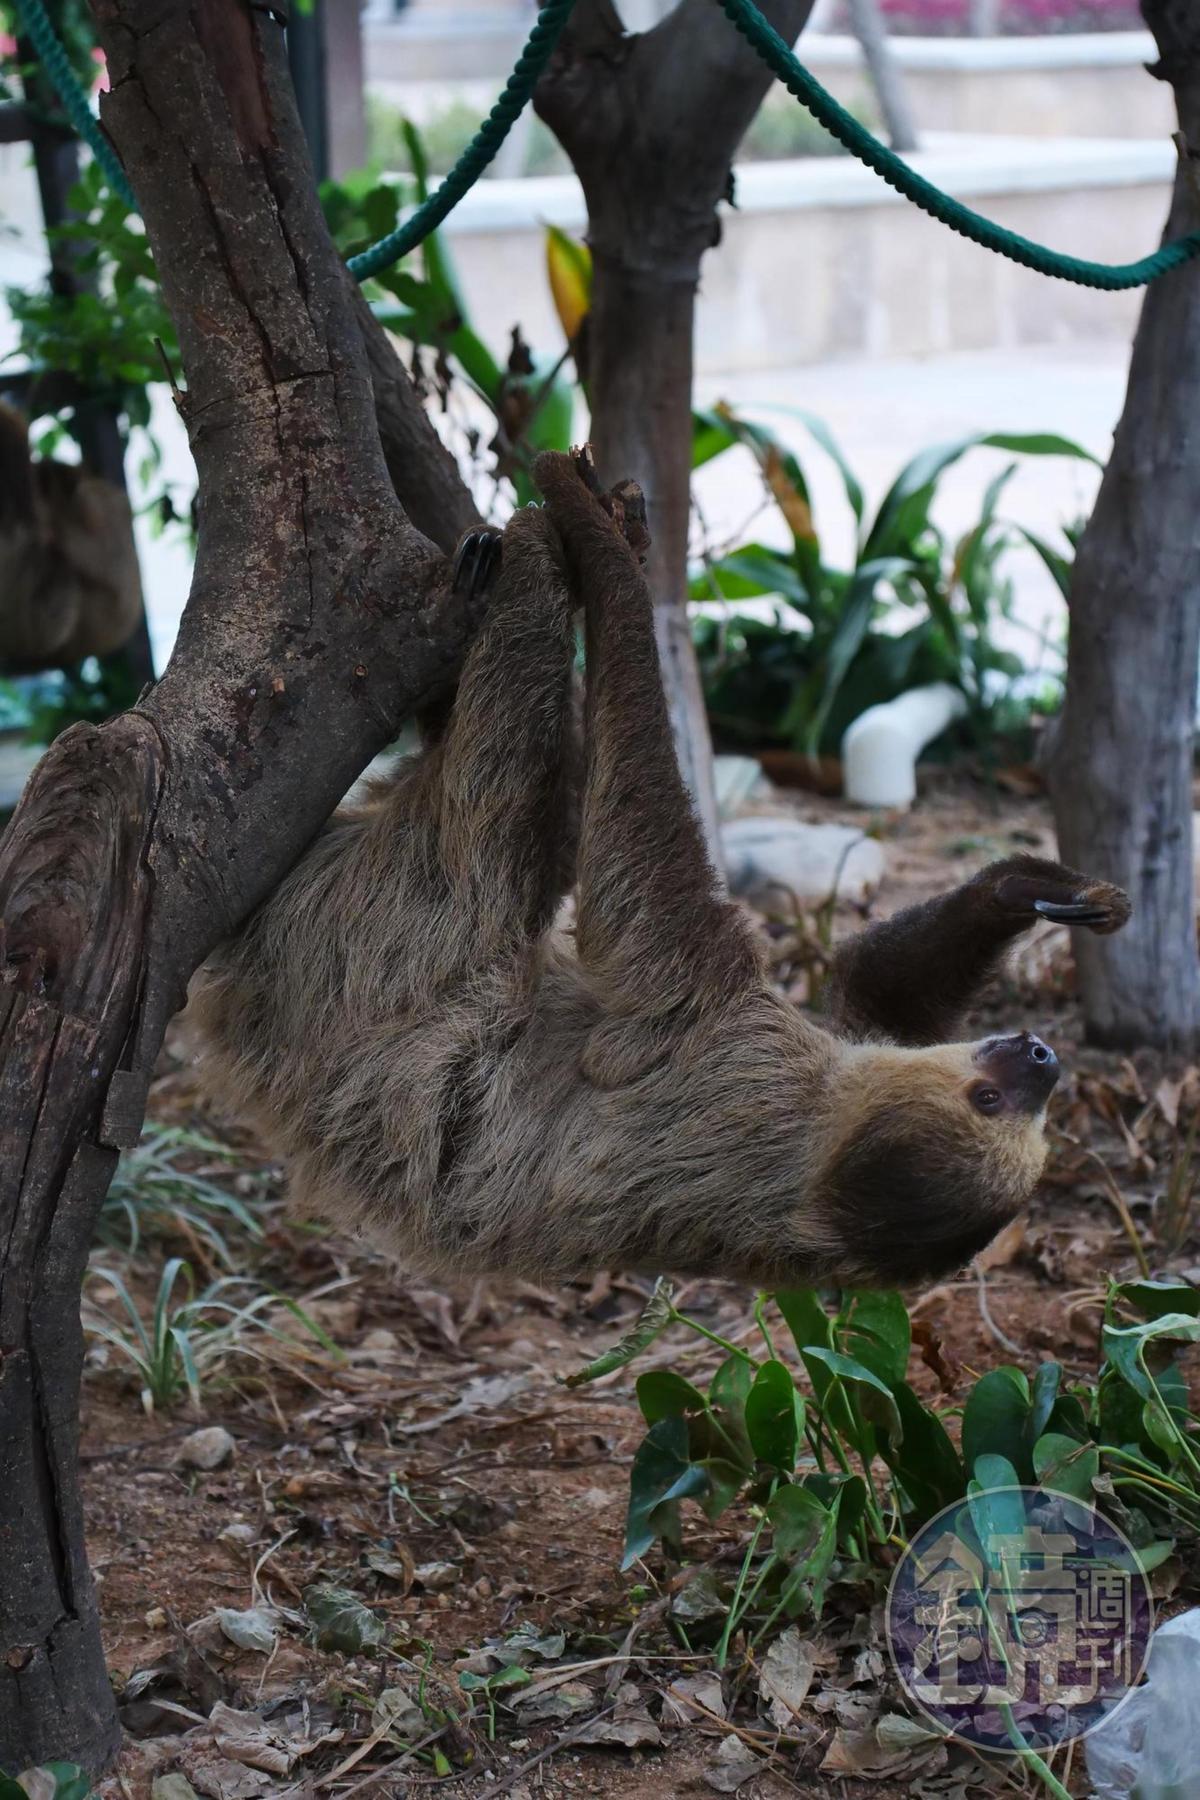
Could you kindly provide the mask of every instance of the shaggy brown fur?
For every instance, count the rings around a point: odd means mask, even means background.
[[[772,991],[743,913],[721,898],[677,769],[659,676],[649,595],[631,548],[567,457],[543,456],[536,469],[547,507],[519,512],[504,531],[501,573],[443,737],[337,816],[281,887],[201,975],[194,1005],[226,1093],[288,1158],[299,1203],[371,1233],[412,1265],[446,1275],[491,1269],[551,1280],[609,1265],[728,1276],[768,1285],[913,1279],[961,1265],[1027,1200],[1042,1166],[1044,1108],[1057,1071],[1052,1053],[1027,1034],[977,1044],[928,1042],[948,1030],[1007,942],[1045,914],[1111,930],[1129,911],[1120,891],[1033,858],[998,864],[958,892],[866,932],[839,961],[835,986],[844,1036],[820,1027]],[[568,760],[573,600],[585,607],[588,691],[574,934],[552,930],[572,783]]]
[[[142,598],[129,501],[117,486],[77,466],[46,458],[31,460],[25,421],[9,407],[0,405],[0,662],[19,672],[64,667],[116,650],[129,639],[141,618]]]

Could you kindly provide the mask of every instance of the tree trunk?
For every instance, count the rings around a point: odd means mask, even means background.
[[[630,475],[645,491],[652,544],[649,571],[665,685],[679,759],[718,869],[721,863],[707,721],[686,611],[694,310],[702,257],[719,240],[718,203],[731,194],[731,159],[773,78],[752,50],[706,0],[683,0],[662,22],[643,34],[626,34],[609,0],[581,0],[534,97],[537,110],[559,137],[582,182],[588,209],[588,239],[593,255],[593,294],[586,338],[586,372],[593,405],[592,433],[601,478],[606,484]],[[763,11],[791,42],[807,18],[813,0],[768,0]]]
[[[1052,756],[1051,787],[1063,860],[1122,884],[1132,896],[1134,911],[1127,929],[1112,938],[1087,938],[1076,947],[1086,1028],[1090,1041],[1122,1048],[1146,1043],[1183,1053],[1194,1049],[1200,1032],[1200,988],[1192,843],[1192,783],[1200,620],[1200,440],[1194,422],[1200,398],[1200,264],[1192,263],[1154,283],[1147,292],[1134,345],[1126,401],[1096,505],[1080,546],[1071,588],[1069,657],[1065,704]],[[1144,12],[1158,40],[1162,61],[1155,71],[1172,81],[1186,143],[1200,146],[1200,23],[1187,0],[1164,4],[1146,0]],[[1167,230],[1169,236],[1200,229],[1200,160],[1182,155]]]
[[[299,130],[278,14],[234,0],[95,0],[113,85],[103,112],[136,189],[181,347],[187,390],[179,398],[199,473],[199,551],[191,595],[169,669],[134,711],[102,728],[75,726],[44,757],[0,846],[0,1137],[0,1560],[5,1588],[0,1630],[0,1766],[14,1769],[55,1758],[103,1769],[119,1742],[84,1545],[76,1456],[80,1364],[79,1289],[94,1220],[121,1146],[136,1143],[155,1055],[193,967],[276,883],[398,723],[452,682],[472,623],[450,594],[442,555],[405,517],[389,482],[373,408],[372,378],[399,426],[391,462],[402,492],[410,478],[429,519],[442,481],[447,518],[473,513],[444,458],[413,471],[404,459],[428,451],[434,432],[395,396],[404,379],[373,330],[369,367],[354,290],[324,227]]]

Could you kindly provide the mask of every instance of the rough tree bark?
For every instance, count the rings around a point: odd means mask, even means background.
[[[1093,515],[1080,545],[1071,587],[1069,654],[1065,706],[1051,756],[1051,784],[1061,855],[1071,865],[1093,869],[1128,890],[1135,908],[1128,928],[1113,937],[1075,945],[1088,1038],[1097,1043],[1125,1047],[1146,1043],[1181,1052],[1192,1050],[1200,1034],[1200,964],[1197,959],[1192,837],[1192,782],[1200,619],[1200,441],[1194,423],[1200,396],[1200,264],[1192,263],[1154,283],[1146,293],[1133,351],[1126,401]],[[1174,87],[1182,138],[1180,163],[1167,228],[1169,236],[1200,229],[1200,14],[1191,0],[1144,0],[1143,11],[1161,50],[1154,72]]]
[[[445,547],[473,510],[374,330],[368,362],[357,298],[324,228],[298,125],[277,10],[231,0],[95,0],[113,82],[103,113],[136,188],[180,341],[187,390],[179,396],[200,478],[200,544],[192,593],[169,670],[133,711],[102,728],[75,726],[45,756],[0,846],[0,1566],[0,1767],[68,1757],[96,1772],[115,1752],[117,1731],[84,1546],[76,1463],[81,1281],[95,1216],[121,1146],[136,1142],[154,1056],[194,966],[276,882],[400,720],[452,681],[470,628],[446,586],[444,558],[396,503],[376,424],[371,377],[396,434],[391,466],[418,517]]]
[[[732,157],[772,81],[768,70],[709,0],[684,0],[650,32],[627,35],[610,0],[581,0],[535,93],[536,110],[561,140],[585,190],[594,276],[585,355],[592,402],[591,434],[603,483],[631,475],[645,491],[652,542],[648,565],[664,679],[681,766],[719,864],[710,738],[686,611],[694,313],[702,255],[719,240],[718,203],[730,194]],[[813,0],[764,0],[763,11],[789,42],[799,35]]]

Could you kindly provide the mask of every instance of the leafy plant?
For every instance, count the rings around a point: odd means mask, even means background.
[[[279,1351],[271,1354],[272,1345],[284,1346],[289,1360],[296,1358],[298,1345],[271,1320],[270,1309],[284,1308],[327,1352],[336,1355],[336,1347],[316,1322],[291,1299],[242,1277],[221,1277],[195,1294],[190,1266],[177,1256],[164,1265],[148,1320],[144,1317],[120,1275],[108,1267],[92,1268],[88,1276],[111,1287],[119,1307],[116,1314],[94,1304],[84,1308],[84,1329],[116,1350],[132,1364],[140,1378],[142,1404],[147,1412],[167,1409],[187,1396],[197,1410],[202,1406],[204,1382],[219,1376],[232,1358],[245,1357],[262,1363],[280,1359]]]
[[[1101,1364],[1095,1383],[1067,1386],[1059,1363],[1044,1362],[1031,1379],[1015,1365],[994,1369],[977,1379],[962,1408],[959,1441],[907,1380],[912,1326],[897,1293],[785,1291],[769,1297],[791,1340],[791,1355],[781,1354],[763,1295],[755,1308],[765,1356],[752,1354],[680,1312],[661,1283],[638,1325],[616,1347],[571,1379],[574,1386],[624,1366],[673,1325],[685,1326],[714,1344],[723,1357],[704,1387],[665,1367],[642,1374],[635,1383],[646,1430],[632,1464],[623,1567],[629,1567],[659,1542],[677,1559],[683,1555],[682,1503],[692,1501],[712,1520],[738,1502],[749,1507],[753,1526],[735,1583],[726,1596],[716,1655],[723,1665],[734,1632],[745,1631],[755,1647],[781,1616],[819,1615],[835,1581],[881,1584],[899,1546],[944,1507],[1018,1483],[1043,1486],[1098,1506],[1126,1532],[1145,1571],[1165,1559],[1178,1539],[1200,1535],[1200,1423],[1191,1413],[1176,1356],[1179,1346],[1200,1342],[1200,1290],[1178,1284],[1138,1281],[1112,1285],[1107,1298]]]
[[[144,1240],[186,1240],[194,1257],[233,1270],[237,1261],[226,1234],[234,1226],[252,1240],[263,1240],[263,1224],[238,1196],[211,1178],[213,1164],[223,1170],[239,1161],[237,1152],[213,1139],[180,1127],[166,1127],[148,1123],[139,1146],[123,1155],[97,1220],[97,1240],[135,1255]],[[199,1170],[184,1165],[199,1158],[205,1159]]]
[[[83,1769],[74,1763],[52,1762],[22,1771],[17,1777],[11,1777],[0,1771],[0,1800],[88,1800],[93,1791],[92,1782]]]
[[[997,691],[1022,672],[1021,660],[995,643],[995,623],[1011,613],[1012,585],[1003,565],[1018,537],[1037,551],[1064,594],[1069,581],[1070,559],[1033,534],[1000,520],[998,505],[1018,463],[1010,463],[986,488],[976,524],[953,545],[931,518],[940,476],[974,447],[999,448],[1020,456],[1051,455],[1092,459],[1076,443],[1050,434],[977,434],[922,452],[901,469],[873,517],[868,518],[863,490],[826,426],[806,413],[795,414],[837,468],[856,523],[855,559],[850,569],[835,569],[824,559],[802,465],[767,428],[720,407],[695,417],[693,464],[698,467],[738,445],[750,451],[792,540],[785,551],[754,541],[706,561],[691,582],[691,599],[736,603],[766,597],[786,602],[801,622],[789,625],[778,609],[773,622],[738,614],[695,620],[695,636],[710,717],[719,737],[734,744],[775,744],[808,754],[837,749],[846,726],[864,709],[922,683],[946,680],[964,691],[977,733],[992,723]]]

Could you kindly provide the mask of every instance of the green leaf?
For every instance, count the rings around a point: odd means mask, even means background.
[[[1027,1434],[1031,1444],[1039,1438],[1046,1429],[1052,1412],[1057,1401],[1062,1372],[1061,1364],[1047,1362],[1040,1365],[1034,1377]]]
[[[1134,1550],[1135,1559],[1142,1572],[1148,1575],[1163,1564],[1175,1550],[1175,1539],[1155,1541]]]
[[[845,1292],[842,1296],[836,1331],[847,1351],[891,1386],[905,1379],[911,1343],[911,1327],[907,1309],[901,1296],[895,1292],[865,1290]]]
[[[630,1478],[630,1493],[622,1570],[626,1569],[649,1549],[662,1531],[654,1516],[658,1509],[667,1503],[702,1494],[708,1485],[705,1471],[690,1461],[687,1426],[682,1417],[663,1418],[651,1426],[635,1455]]]
[[[636,1395],[643,1417],[649,1426],[664,1418],[685,1416],[690,1413],[706,1411],[708,1403],[706,1397],[683,1377],[670,1370],[653,1370],[639,1376],[636,1385]]]
[[[798,1350],[803,1351],[814,1344],[834,1349],[833,1323],[814,1289],[778,1290],[773,1296],[775,1304],[786,1322]]]
[[[890,1439],[901,1440],[903,1430],[897,1405],[890,1388],[866,1366],[852,1357],[817,1346],[810,1346],[805,1355],[806,1363],[809,1358],[822,1365],[847,1386],[864,1418],[880,1428]]]
[[[1019,1369],[1002,1367],[986,1374],[977,1381],[967,1401],[962,1422],[962,1453],[964,1464],[973,1469],[981,1456],[990,1454],[1004,1457],[1017,1470],[1019,1480],[1032,1480],[1032,1467],[1026,1440],[1026,1427],[1031,1408],[1031,1398],[1027,1380]]]
[[[634,1324],[615,1345],[578,1371],[563,1379],[563,1386],[574,1388],[598,1379],[627,1365],[667,1329],[674,1317],[672,1302],[673,1288],[665,1279],[659,1278],[649,1300]]]
[[[0,1800],[30,1800],[31,1795],[37,1800],[88,1800],[93,1791],[92,1780],[78,1764],[64,1762],[52,1762],[24,1770],[15,1780],[0,1772]]]
[[[1032,1452],[1033,1468],[1040,1486],[1089,1503],[1093,1501],[1093,1483],[1099,1472],[1099,1452],[1095,1443],[1080,1444],[1072,1438],[1048,1431],[1037,1439]]]
[[[804,1425],[804,1407],[789,1368],[781,1362],[772,1360],[760,1365],[745,1404],[745,1422],[751,1445],[757,1458],[784,1473],[790,1472],[795,1466]]]
[[[1146,1361],[1147,1350],[1152,1344],[1161,1350],[1166,1350],[1167,1341],[1200,1342],[1200,1318],[1180,1313],[1168,1313],[1142,1324],[1124,1328],[1104,1327],[1102,1333],[1102,1347],[1107,1360],[1143,1399],[1154,1399],[1154,1386]]]
[[[942,473],[975,446],[1001,449],[1028,455],[1061,455],[1097,463],[1097,459],[1074,441],[1051,434],[999,434],[974,434],[944,445],[931,447],[912,459],[901,471],[882,502],[863,547],[863,557],[910,553],[912,545],[929,526],[929,509]]]
[[[805,1488],[788,1486],[775,1495],[766,1510],[774,1532],[774,1551],[789,1567],[781,1592],[785,1610],[793,1617],[810,1605],[816,1613],[821,1609],[825,1582],[837,1548],[837,1511],[823,1505],[814,1493]]]
[[[371,1653],[390,1642],[391,1631],[387,1624],[376,1615],[350,1590],[331,1584],[315,1584],[304,1591],[304,1604],[313,1628],[313,1641],[317,1648],[350,1656]]]
[[[967,1492],[969,1510],[982,1547],[987,1551],[990,1541],[1019,1539],[1026,1528],[1025,1504],[1017,1471],[1009,1460],[1003,1456],[985,1453],[976,1460]]]
[[[703,1469],[708,1483],[707,1492],[697,1497],[706,1517],[714,1521],[736,1500],[746,1483],[747,1469],[723,1457],[712,1456],[697,1459],[696,1466]]]
[[[1169,1314],[1183,1315],[1193,1317],[1200,1316],[1200,1287],[1168,1281],[1140,1280],[1118,1284],[1115,1290],[1117,1296],[1141,1312],[1147,1320],[1157,1320]]]
[[[893,1395],[901,1420],[903,1436],[899,1444],[885,1438],[880,1448],[884,1458],[901,1483],[912,1505],[914,1527],[923,1523],[946,1506],[961,1498],[965,1492],[966,1476],[960,1456],[941,1421],[931,1409],[926,1408],[907,1382],[894,1385]]]

